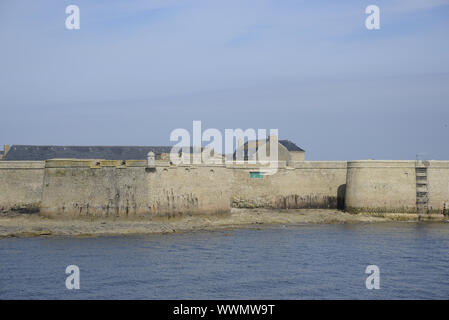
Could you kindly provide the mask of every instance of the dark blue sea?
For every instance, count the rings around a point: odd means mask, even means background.
[[[360,224],[279,226],[254,229],[197,232],[159,235],[80,238],[48,237],[0,239],[0,299],[7,299],[449,299],[449,223],[388,223]],[[67,276],[65,272],[67,265],[78,265],[80,272],[80,290],[68,290],[64,284]],[[365,272],[367,265],[375,265],[379,268],[380,289],[368,290],[364,283],[368,276]]]

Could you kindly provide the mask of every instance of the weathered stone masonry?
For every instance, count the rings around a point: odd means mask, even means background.
[[[0,161],[0,211],[14,211],[26,213],[39,211],[42,197],[43,184],[45,161],[12,161],[8,162]]]
[[[62,159],[42,161],[0,161],[0,210],[5,211],[13,210],[26,213],[40,211],[43,215],[67,217],[137,217],[174,216],[188,214],[220,214],[229,212],[231,207],[259,207],[285,209],[296,208],[344,208],[351,212],[417,212],[417,198],[422,186],[416,171],[416,161],[303,161],[279,162],[279,171],[273,175],[264,175],[258,167],[249,165],[187,165],[173,166],[166,161],[156,160],[154,167],[149,168],[146,160],[91,160]],[[447,212],[449,201],[449,161],[431,161],[426,164],[426,212],[437,213]]]

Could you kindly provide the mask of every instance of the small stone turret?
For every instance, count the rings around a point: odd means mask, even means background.
[[[147,167],[150,168],[154,168],[155,166],[155,156],[154,152],[150,152],[152,151],[148,152],[147,157]]]

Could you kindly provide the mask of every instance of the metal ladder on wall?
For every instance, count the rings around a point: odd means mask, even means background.
[[[416,179],[416,207],[419,214],[428,214],[428,204],[429,200],[428,193],[429,192],[428,187],[428,171],[427,169],[428,165],[427,161],[418,160],[418,156],[417,158],[415,167]]]

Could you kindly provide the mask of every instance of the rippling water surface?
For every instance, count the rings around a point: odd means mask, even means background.
[[[229,299],[449,299],[449,223],[382,223],[377,224],[318,225],[284,226],[270,228],[226,231],[203,232],[163,235],[81,238],[42,237],[38,238],[9,238],[0,240],[0,298],[7,299]],[[65,285],[65,267],[74,264],[80,267],[81,290],[66,290]],[[365,286],[365,268],[373,263],[380,268],[380,290],[367,290]]]

